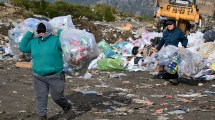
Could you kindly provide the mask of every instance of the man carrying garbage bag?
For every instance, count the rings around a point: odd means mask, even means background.
[[[173,19],[169,19],[166,21],[167,29],[163,32],[163,36],[160,40],[156,48],[157,51],[161,51],[159,50],[164,46],[162,45],[166,46],[171,45],[178,47],[179,42],[181,42],[182,46],[186,48],[188,43],[188,40],[184,33],[179,29],[176,26],[176,21]],[[174,84],[178,84],[178,80],[176,79],[170,79],[170,82]]]
[[[37,111],[39,116],[39,120],[47,120],[47,109],[48,95],[50,89],[51,96],[55,103],[60,106],[67,115],[72,112],[71,110],[72,106],[71,104],[64,95],[64,91],[65,77],[63,70],[63,66],[62,53],[61,45],[59,40],[59,36],[53,36],[52,33],[51,25],[46,21],[43,20],[38,24],[37,29],[38,37],[33,38],[34,34],[33,32],[29,31],[25,34],[19,46],[20,50],[26,53],[31,53],[33,61],[33,68],[32,66],[33,73],[34,93],[35,91],[36,101]]]

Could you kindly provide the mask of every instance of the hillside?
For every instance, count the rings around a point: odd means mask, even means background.
[[[103,4],[113,6],[120,10],[121,10],[125,12],[133,14],[137,16],[145,16],[150,17],[148,16],[152,17],[153,15],[153,9],[154,1],[156,0],[65,0],[65,1],[73,3],[81,4],[82,5],[89,6],[97,4]],[[57,1],[55,0],[48,0],[51,2]]]

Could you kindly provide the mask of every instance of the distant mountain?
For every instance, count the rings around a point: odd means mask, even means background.
[[[124,11],[124,12],[133,14],[137,16],[153,16],[153,11],[154,7],[153,9],[154,1],[156,0],[61,0],[64,1],[72,3],[75,3],[87,6],[89,6],[97,4],[105,4],[111,6],[113,6],[120,10]],[[51,2],[57,1],[55,0],[48,0]]]

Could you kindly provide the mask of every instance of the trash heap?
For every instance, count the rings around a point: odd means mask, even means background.
[[[65,72],[71,75],[84,74],[88,69],[111,70],[145,71],[149,71],[153,74],[157,74],[157,66],[164,66],[166,71],[171,74],[178,74],[178,76],[184,78],[206,80],[210,80],[214,79],[215,61],[215,52],[214,34],[213,36],[214,30],[211,30],[205,33],[200,32],[192,33],[188,36],[188,48],[182,48],[180,44],[178,48],[172,46],[168,46],[164,48],[157,53],[155,52],[155,48],[158,43],[159,39],[162,37],[162,33],[152,32],[147,31],[146,29],[142,29],[137,32],[131,31],[137,36],[142,36],[140,37],[132,37],[136,39],[129,38],[125,40],[118,40],[113,44],[108,44],[105,40],[101,40],[100,42],[96,44],[94,35],[84,30],[75,29],[75,27],[73,23],[70,15],[67,16],[62,16],[54,18],[49,21],[53,28],[53,34],[57,35],[58,30],[62,30],[61,35],[59,36],[63,51],[64,67]],[[9,30],[9,39],[10,47],[16,59],[24,53],[19,52],[18,46],[24,34],[29,30],[36,31],[36,27],[40,20],[33,18],[29,18],[16,25],[13,29]],[[34,37],[37,37],[37,33],[35,31]]]
[[[52,33],[56,36],[58,31],[62,31],[59,37],[60,38],[61,46],[63,51],[64,69],[65,72],[70,75],[77,75],[84,74],[86,71],[89,64],[91,60],[96,58],[99,54],[99,50],[95,41],[95,39],[94,35],[84,30],[80,30],[76,29],[72,22],[71,15],[67,15],[69,16],[62,16],[54,18],[49,21],[53,29]],[[35,31],[37,26],[40,21],[41,20],[33,18],[29,18],[16,25],[13,29],[9,30],[9,40],[10,46],[14,56],[16,60],[17,59],[23,54],[19,51],[19,44],[21,40],[27,31],[32,31],[34,32],[34,36],[32,37],[37,37],[38,35]]]
[[[211,39],[215,39],[210,33],[214,33],[210,31],[206,35],[201,32],[191,33],[188,37],[188,48],[183,48],[180,44],[178,48],[174,46],[168,45],[170,46],[165,47],[157,53],[153,53],[153,50],[157,43],[155,43],[154,39],[162,37],[162,33],[150,32],[146,30],[142,30],[142,37],[138,39],[134,40],[129,39],[121,42],[117,42],[113,44],[108,44],[104,39],[98,43],[101,53],[99,57],[91,63],[89,69],[95,68],[101,70],[118,70],[141,71],[149,71],[153,74],[158,74],[158,71],[156,71],[157,66],[163,66],[168,73],[173,74],[178,74],[179,77],[183,78],[203,80],[211,80],[215,79],[215,72],[214,74],[215,68],[215,43]],[[138,47],[142,51],[140,54],[134,55],[132,52],[134,47]],[[141,65],[140,65],[134,61],[141,57]],[[204,38],[209,36],[211,42],[208,42]]]

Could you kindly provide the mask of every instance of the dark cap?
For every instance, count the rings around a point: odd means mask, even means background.
[[[46,31],[46,27],[43,23],[39,23],[37,27],[37,32],[38,34],[43,32],[44,34]]]
[[[166,21],[166,25],[170,25],[174,24],[175,26],[176,22],[174,19],[169,19]]]

